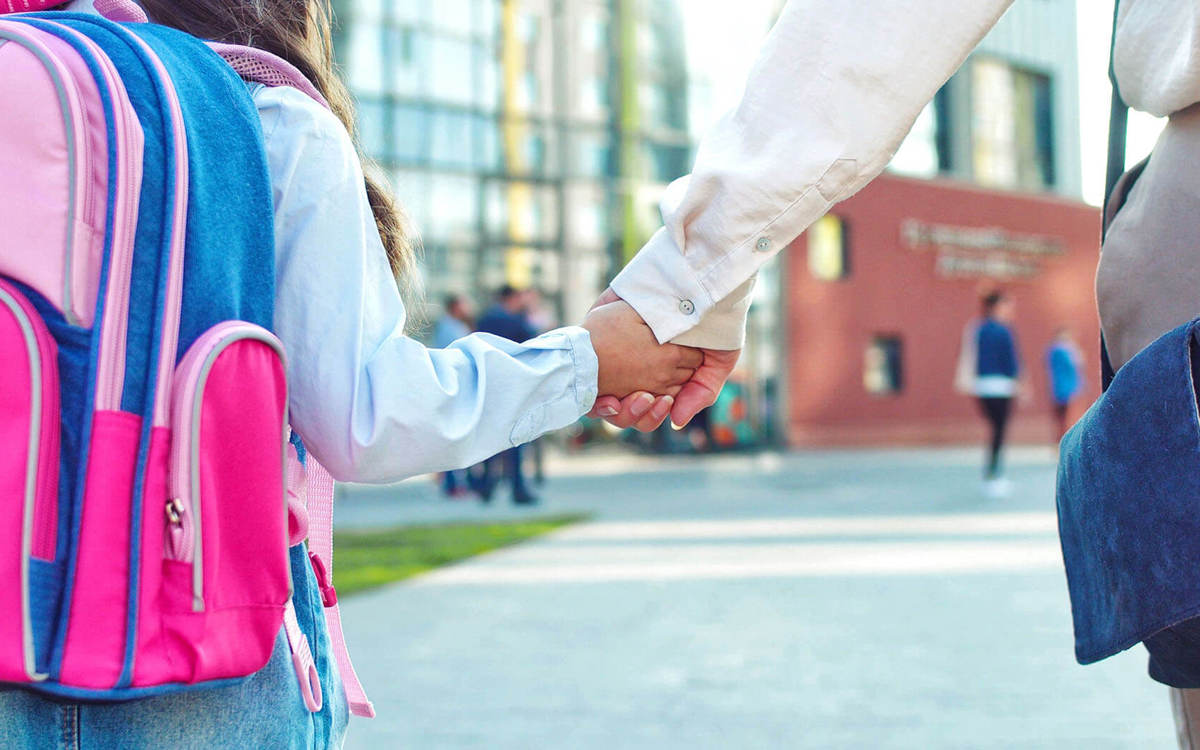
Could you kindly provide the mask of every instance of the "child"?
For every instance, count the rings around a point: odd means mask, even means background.
[[[274,330],[287,349],[291,425],[314,456],[338,479],[382,483],[421,473],[466,466],[576,420],[591,408],[598,392],[622,396],[638,389],[670,396],[703,361],[699,351],[659,344],[631,306],[617,302],[593,309],[582,326],[558,329],[520,344],[476,333],[442,350],[429,350],[405,334],[406,310],[396,283],[409,287],[414,277],[412,245],[403,217],[380,186],[365,176],[354,144],[350,98],[332,70],[329,0],[140,0],[151,20],[212,40],[260,47],[298,66],[331,104],[332,113],[295,89],[255,86],[252,92],[262,123],[275,210],[277,292]],[[310,715],[300,698],[296,677],[280,640],[267,667],[237,685],[115,703],[70,703],[18,688],[0,690],[0,733],[6,745],[48,746],[64,740],[74,747],[324,747],[340,745],[346,725],[346,705],[321,621],[315,642],[326,698],[322,711]],[[94,13],[90,0],[75,0],[66,10]],[[660,422],[672,406],[668,397],[655,402]]]
[[[1057,330],[1053,341],[1046,353],[1046,365],[1050,383],[1050,393],[1056,428],[1056,440],[1060,441],[1067,431],[1070,403],[1082,388],[1081,367],[1082,356],[1068,328],[1062,327]]]

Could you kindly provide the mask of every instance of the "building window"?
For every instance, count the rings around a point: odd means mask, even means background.
[[[432,24],[435,29],[452,33],[461,33],[465,30],[470,30],[472,25],[472,8],[469,0],[438,0],[430,5],[432,12]]]
[[[534,133],[528,135],[525,139],[524,145],[525,157],[525,165],[530,172],[542,172],[546,165],[546,142],[544,136],[538,133]]]
[[[385,31],[385,42],[388,54],[385,66],[390,93],[415,97],[422,96],[427,84],[426,73],[429,67],[430,35],[426,32],[411,27],[387,27]]]
[[[472,136],[474,117],[468,113],[449,110],[434,110],[428,119],[431,141],[429,158],[433,164],[440,167],[465,169],[475,167],[474,150]]]
[[[364,119],[360,116],[360,127],[363,133],[363,144],[369,154],[386,154],[397,162],[406,165],[425,163],[429,156],[428,138],[430,134],[429,113],[422,107],[398,104],[393,108],[392,137],[391,149],[387,151],[373,148],[371,140],[366,136],[367,131],[363,127]]]
[[[477,95],[472,74],[472,66],[474,47],[469,41],[443,36],[434,36],[430,38],[431,50],[431,60],[427,83],[427,91],[431,99],[469,107],[474,102]]]
[[[355,21],[349,25],[346,46],[349,51],[346,63],[348,77],[354,81],[355,91],[360,94],[382,94],[385,90],[385,70],[383,46],[383,32],[377,22]]]
[[[584,43],[589,50],[595,51],[607,49],[608,41],[608,30],[606,18],[598,12],[593,11],[585,16],[581,24],[582,29],[581,33]]]
[[[889,169],[894,172],[915,177],[930,178],[951,169],[949,101],[948,89],[944,86],[921,113],[889,164]]]
[[[571,175],[580,177],[601,178],[615,175],[614,153],[609,135],[602,131],[588,131],[578,130],[572,137],[574,152]]]
[[[581,108],[584,115],[603,115],[610,109],[609,100],[609,81],[599,76],[592,76],[581,87]]]
[[[866,350],[863,383],[868,393],[881,396],[896,395],[903,391],[903,341],[898,335],[875,335]]]
[[[974,61],[971,70],[972,155],[974,176],[982,184],[1006,188],[1045,189],[1055,185],[1051,79],[1045,75],[1011,66],[999,60],[981,59]]]
[[[812,225],[808,231],[808,266],[813,277],[822,281],[836,281],[846,278],[850,271],[850,262],[848,246],[848,228],[841,218],[832,214],[827,214]]]
[[[362,147],[370,153],[378,155],[384,155],[388,154],[387,145],[387,139],[386,108],[382,100],[374,97],[359,96],[357,104],[358,110],[357,130]]]
[[[659,143],[649,142],[644,144],[650,169],[649,175],[652,180],[661,183],[669,183],[689,172],[691,165],[691,148],[686,145],[674,145]]]
[[[518,26],[518,33],[522,42],[531,48],[537,45],[539,40],[541,28],[541,18],[532,12],[522,12],[519,17],[517,22]]]
[[[540,90],[539,81],[536,72],[532,70],[526,70],[521,76],[516,94],[516,108],[521,111],[530,111],[538,108],[540,97]]]

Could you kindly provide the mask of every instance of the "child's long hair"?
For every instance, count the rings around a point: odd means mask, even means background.
[[[173,27],[204,39],[259,48],[283,58],[298,68],[324,96],[334,113],[357,141],[354,110],[349,92],[335,70],[332,43],[332,11],[329,0],[138,0],[153,22]],[[408,220],[389,192],[374,175],[375,166],[359,151],[363,162],[367,194],[392,271],[406,296],[415,294],[417,283],[415,242]]]

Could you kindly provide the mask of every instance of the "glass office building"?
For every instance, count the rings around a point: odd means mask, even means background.
[[[425,287],[431,303],[447,292],[466,292],[481,301],[502,284],[539,288],[562,320],[577,321],[622,262],[659,224],[655,203],[665,183],[688,171],[693,146],[688,127],[688,77],[684,54],[679,3],[674,0],[340,0],[335,5],[340,26],[336,47],[359,108],[361,145],[382,166],[423,237]]]

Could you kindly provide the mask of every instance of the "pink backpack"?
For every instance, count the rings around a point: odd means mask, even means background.
[[[0,270],[0,504],[0,578],[16,583],[0,594],[0,680],[71,698],[122,700],[242,679],[265,666],[281,628],[286,635],[307,707],[322,707],[321,683],[292,599],[296,558],[289,550],[306,539],[341,677],[355,715],[374,716],[346,652],[332,579],[332,480],[288,430],[285,354],[272,329],[274,250],[271,194],[257,114],[242,80],[294,87],[325,103],[294,67],[262,51],[201,42],[165,27],[63,13],[0,16]],[[144,20],[136,6],[119,0],[96,6],[127,21]]]

